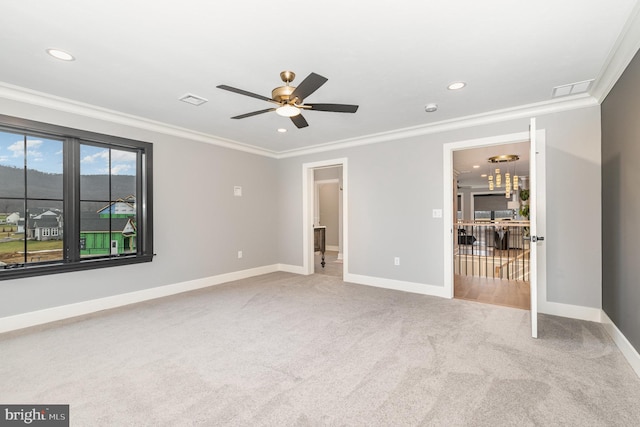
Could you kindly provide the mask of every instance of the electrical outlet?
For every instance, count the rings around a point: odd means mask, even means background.
[[[237,253],[238,260],[239,258],[240,260],[243,256],[243,253],[240,249]]]
[[[394,264],[395,266],[399,266],[400,264],[400,259],[399,257],[395,257],[394,260]]]

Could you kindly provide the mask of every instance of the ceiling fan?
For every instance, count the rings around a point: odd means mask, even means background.
[[[315,73],[310,74],[296,87],[288,85],[295,79],[295,73],[288,71],[282,71],[280,76],[285,85],[273,89],[271,98],[236,88],[225,85],[218,85],[217,88],[237,93],[277,104],[279,106],[230,117],[233,119],[241,119],[273,111],[282,116],[289,117],[297,128],[303,128],[308,126],[307,120],[301,115],[302,110],[310,110],[331,112],[354,113],[358,110],[358,105],[336,104],[304,104],[304,99],[321,87],[328,79]]]

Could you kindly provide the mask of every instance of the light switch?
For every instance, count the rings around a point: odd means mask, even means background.
[[[433,209],[432,214],[433,218],[442,218],[443,215],[442,210],[443,209]]]
[[[234,196],[238,197],[242,196],[242,187],[240,186],[234,186]]]

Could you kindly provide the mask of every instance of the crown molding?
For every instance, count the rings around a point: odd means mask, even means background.
[[[176,126],[92,105],[40,92],[6,83],[0,81],[0,97],[28,104],[65,112],[80,116],[137,128],[168,135],[211,144],[222,147],[268,157],[276,158],[275,152],[239,142],[222,138]]]
[[[512,108],[497,110],[479,114],[412,127],[374,134],[318,145],[308,148],[296,149],[278,153],[275,158],[280,159],[355,147],[372,144],[428,135],[517,119],[527,118],[600,105],[595,98],[587,94],[574,95],[576,96],[558,98],[548,101],[520,106]]]
[[[595,82],[594,86],[590,92],[599,103],[602,103],[640,48],[640,2],[637,2],[622,30]]]
[[[557,98],[552,100],[452,119],[419,126],[405,128],[317,145],[310,147],[277,152],[187,129],[67,99],[0,82],[0,98],[10,99],[28,104],[66,112],[85,117],[114,123],[219,146],[275,159],[281,159],[373,144],[398,140],[512,120],[595,106],[599,104],[595,98],[587,94],[582,94],[569,97]]]

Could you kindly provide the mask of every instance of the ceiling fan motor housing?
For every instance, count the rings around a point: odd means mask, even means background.
[[[281,86],[273,89],[272,94],[272,99],[278,102],[290,102],[290,96],[296,88],[292,86]],[[297,99],[298,104],[302,103],[302,99]]]

